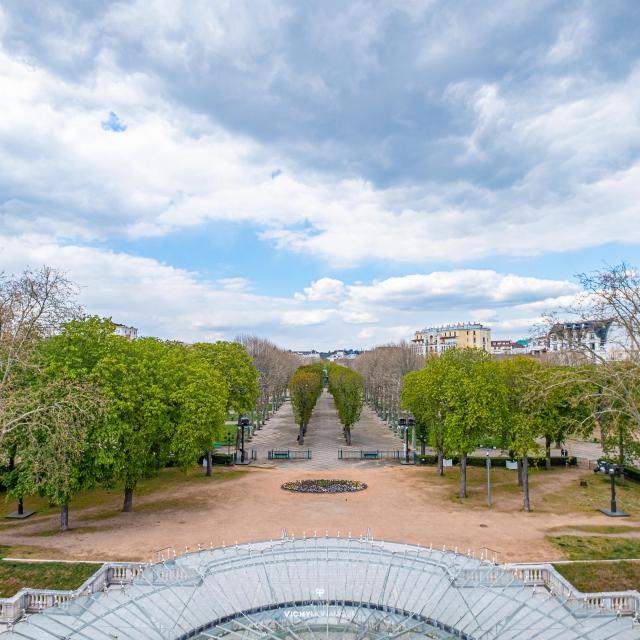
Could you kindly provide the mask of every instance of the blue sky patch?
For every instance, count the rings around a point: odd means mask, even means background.
[[[111,131],[116,132],[123,132],[127,130],[127,126],[121,122],[119,116],[115,112],[111,111],[107,120],[106,120],[101,123],[102,129]]]

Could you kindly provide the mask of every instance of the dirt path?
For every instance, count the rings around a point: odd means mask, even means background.
[[[375,537],[467,551],[488,548],[498,552],[500,561],[533,561],[561,559],[563,555],[545,537],[583,525],[610,524],[602,514],[573,508],[571,495],[576,498],[580,480],[594,475],[579,469],[563,469],[531,474],[531,491],[534,513],[521,512],[522,498],[512,471],[493,469],[494,505],[490,510],[485,503],[484,469],[470,468],[470,497],[463,502],[456,499],[458,469],[449,469],[445,478],[437,477],[434,467],[402,466],[397,463],[338,459],[338,450],[346,448],[332,397],[325,391],[317,403],[303,448],[312,449],[313,459],[215,471],[215,479],[206,479],[198,469],[189,478],[166,470],[149,493],[141,492],[135,497],[134,513],[120,513],[121,495],[117,492],[100,491],[72,504],[71,525],[74,529],[62,535],[56,533],[57,515],[40,515],[21,523],[0,525],[0,543],[18,546],[27,546],[40,557],[149,560],[156,558],[156,551],[171,546],[183,551],[186,546],[229,544],[280,537],[282,529],[299,536],[334,534],[359,536],[370,529]],[[257,433],[249,447],[257,449],[260,462],[266,460],[267,450],[295,448],[297,429],[288,403]],[[367,407],[353,430],[353,450],[401,450],[401,440]],[[284,481],[317,477],[355,479],[368,483],[368,489],[360,493],[331,495],[295,494],[280,489]],[[607,504],[608,485],[597,496],[597,504]],[[628,524],[640,524],[634,517]],[[590,479],[590,490],[597,487]]]
[[[55,515],[22,525],[20,529],[0,531],[0,544],[38,545],[42,556],[149,560],[155,558],[155,551],[171,545],[179,549],[189,546],[242,542],[279,537],[282,529],[299,536],[329,533],[358,536],[370,528],[375,537],[463,550],[489,548],[499,552],[499,561],[533,561],[561,559],[562,554],[545,539],[546,533],[577,525],[602,524],[602,517],[594,514],[549,513],[543,510],[527,514],[519,510],[521,498],[517,491],[500,496],[492,510],[483,505],[479,488],[476,500],[461,504],[454,500],[456,472],[444,480],[436,476],[433,468],[396,466],[340,468],[327,471],[322,476],[362,480],[368,484],[368,489],[360,493],[331,495],[295,494],[280,489],[284,481],[318,476],[317,471],[286,468],[252,469],[232,480],[184,485],[141,497],[136,502],[136,512],[92,519],[97,508],[72,514],[72,525],[81,529],[60,535],[31,535],[55,526]],[[578,483],[584,472],[575,469],[537,474],[532,480],[532,498],[535,505],[544,506],[545,495]]]

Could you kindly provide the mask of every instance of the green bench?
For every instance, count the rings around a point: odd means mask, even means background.
[[[365,451],[361,452],[361,457],[364,459],[378,459],[379,457],[379,452],[377,451]]]
[[[273,451],[272,454],[272,459],[289,459],[290,457],[290,452],[288,451]]]

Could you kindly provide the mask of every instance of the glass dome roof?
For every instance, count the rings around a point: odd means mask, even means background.
[[[526,586],[501,566],[451,552],[363,538],[287,537],[280,540],[199,551],[145,567],[133,583],[122,588],[90,595],[28,617],[4,634],[6,639],[144,640],[295,638],[302,640],[317,638],[390,639],[433,638],[571,640],[640,639],[640,630],[631,618],[622,618],[597,607],[555,596],[543,589]]]

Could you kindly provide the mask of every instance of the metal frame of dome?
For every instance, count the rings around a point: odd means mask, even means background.
[[[188,638],[324,638],[331,637],[384,639],[422,637],[428,632],[435,638],[569,640],[640,639],[640,628],[631,617],[618,617],[614,613],[528,586],[500,565],[453,552],[360,537],[285,537],[281,540],[238,545],[194,552],[146,566],[134,582],[124,588],[85,596],[26,618],[3,635],[3,639],[64,640],[182,640]],[[285,613],[306,611],[305,616]]]

